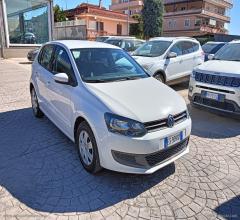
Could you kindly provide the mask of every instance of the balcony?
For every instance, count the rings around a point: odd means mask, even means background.
[[[229,31],[224,28],[218,27],[212,27],[203,25],[200,27],[200,31],[203,32],[215,34],[227,34],[228,32]]]
[[[205,9],[190,9],[192,10],[187,10],[171,12],[166,12],[164,15],[164,17],[178,16],[185,15],[189,15],[196,14],[201,15],[205,17],[213,17],[217,19],[222,21],[227,22],[229,23],[230,21],[230,17],[217,13],[210,11],[209,11]]]
[[[202,9],[192,9],[190,10],[184,10],[172,12],[168,12],[164,13],[164,15],[165,17],[172,16],[184,15],[193,14],[200,14],[202,11]]]
[[[233,0],[203,0],[206,2],[212,3],[212,4],[223,7],[228,8],[232,8],[233,6]]]
[[[112,11],[118,10],[116,11],[120,10],[124,10],[128,9],[128,7],[130,8],[135,7],[142,7],[143,5],[143,1],[139,0],[140,1],[132,1],[119,3],[111,5],[110,6],[110,10],[114,10]]]
[[[203,1],[210,2],[214,4],[216,4],[220,6],[223,6],[231,8],[233,5],[233,0],[200,0],[198,1]],[[175,4],[184,2],[185,3],[191,2],[191,0],[164,0],[164,4]]]
[[[201,13],[203,16],[208,17],[213,17],[217,19],[222,20],[222,21],[230,23],[230,17],[220,14],[210,11],[206,10],[203,9]]]

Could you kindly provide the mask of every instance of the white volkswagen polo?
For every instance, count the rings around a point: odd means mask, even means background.
[[[136,62],[133,58],[121,49],[111,45],[96,42],[80,41],[57,41],[44,44],[33,64],[30,88],[33,112],[37,118],[45,115],[64,133],[77,145],[81,162],[85,169],[92,173],[99,171],[102,167],[120,172],[149,174],[171,163],[188,152],[188,143],[191,130],[191,122],[185,102],[176,92],[148,75]]]

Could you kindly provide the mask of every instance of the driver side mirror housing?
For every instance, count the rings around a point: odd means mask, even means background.
[[[168,59],[175,58],[177,57],[177,53],[173,52],[169,52],[167,56]]]
[[[208,60],[213,60],[214,58],[214,54],[209,54],[208,56]]]
[[[54,80],[56,83],[65,84],[69,84],[69,78],[67,74],[65,73],[57,73],[57,74],[53,76]]]

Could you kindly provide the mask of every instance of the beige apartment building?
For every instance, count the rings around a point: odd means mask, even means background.
[[[228,34],[228,25],[230,22],[229,11],[233,5],[233,0],[164,0],[165,8],[163,30],[163,36],[199,36],[211,34]],[[129,10],[129,15],[140,13],[143,6],[143,1],[135,0],[112,0],[112,4],[110,7],[111,10],[123,12],[127,14]]]

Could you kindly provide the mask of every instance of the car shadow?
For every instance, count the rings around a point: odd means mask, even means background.
[[[207,138],[218,139],[235,137],[239,135],[240,135],[240,120],[234,119],[230,117],[227,115],[223,116],[213,112],[211,112],[206,109],[196,107],[189,104],[188,103],[188,107],[192,120],[192,135],[199,136],[197,137]]]
[[[219,215],[223,217],[224,219],[229,220],[240,219],[240,195],[237,197],[235,197],[228,201],[224,203],[223,203],[215,209],[215,212]]]
[[[177,92],[184,90],[188,90],[189,86],[189,80],[185,81],[184,82],[173,85],[170,85],[170,87],[176,91],[179,91]]]
[[[91,175],[84,170],[79,160],[76,148],[72,142],[67,138],[45,117],[41,119],[34,118],[31,108],[26,108],[8,112],[0,113],[0,184],[14,197],[27,206],[37,211],[62,213],[67,212],[84,212],[100,210],[107,207],[110,207],[122,201],[136,197],[142,193],[163,181],[175,172],[175,165],[171,164],[155,173],[151,175],[139,175],[125,174],[104,170],[96,175]]]

